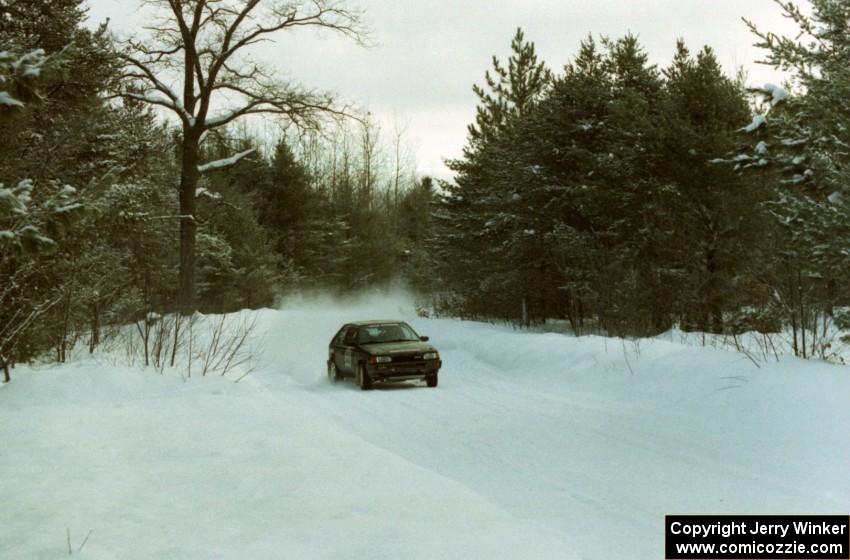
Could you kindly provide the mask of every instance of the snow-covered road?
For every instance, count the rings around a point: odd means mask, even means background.
[[[24,373],[0,391],[0,541],[9,558],[56,558],[67,554],[67,530],[75,550],[89,531],[93,531],[79,558],[662,558],[664,513],[848,513],[850,505],[850,371],[846,368],[789,359],[759,368],[739,354],[651,340],[636,345],[611,339],[516,332],[509,328],[456,321],[419,319],[392,299],[347,306],[313,302],[261,313],[265,342],[260,368],[238,385],[221,379],[183,381],[90,361]],[[445,364],[437,390],[406,384],[363,393],[351,383],[329,384],[324,377],[327,340],[345,320],[405,316],[440,349]]]

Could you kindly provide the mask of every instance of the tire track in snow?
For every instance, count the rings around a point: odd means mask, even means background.
[[[699,360],[713,360],[716,370],[749,377],[752,366],[727,352],[690,348],[651,340],[634,359],[635,373],[624,372],[622,357],[608,351],[608,341],[594,337],[582,339],[524,333],[487,325],[449,321],[412,320],[412,324],[430,336],[445,358],[439,389],[389,389],[363,393],[347,382],[333,388],[321,381],[325,334],[303,333],[321,339],[321,349],[313,355],[300,354],[298,385],[285,385],[341,429],[412,463],[463,485],[519,518],[529,520],[571,542],[586,557],[645,557],[661,555],[660,524],[664,514],[678,511],[743,512],[769,507],[778,511],[833,509],[841,503],[814,500],[810,489],[785,482],[780,472],[764,458],[776,455],[775,446],[767,456],[738,446],[756,442],[750,434],[739,431],[723,433],[714,413],[729,414],[728,391],[718,392],[718,375],[709,375]],[[530,365],[544,362],[537,357],[563,360],[536,370],[521,365],[528,357]],[[755,399],[752,386],[734,398]]]

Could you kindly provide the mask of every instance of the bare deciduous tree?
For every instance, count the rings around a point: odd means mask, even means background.
[[[392,190],[393,198],[393,204],[398,207],[400,199],[399,197],[401,177],[410,166],[412,157],[409,147],[405,142],[405,138],[409,130],[410,123],[408,119],[404,119],[396,115],[393,120],[392,140],[393,160]]]
[[[330,95],[318,92],[281,80],[261,64],[246,56],[252,45],[273,40],[282,31],[304,27],[324,28],[340,33],[362,43],[365,37],[359,11],[348,8],[339,0],[144,0],[144,4],[155,9],[157,16],[148,29],[152,34],[146,42],[131,40],[122,56],[125,64],[124,85],[119,95],[170,110],[183,124],[180,193],[180,308],[183,313],[194,312],[195,278],[195,242],[196,236],[195,205],[197,185],[201,174],[233,165],[252,152],[246,151],[218,161],[203,163],[199,161],[200,144],[205,134],[249,115],[276,115],[302,128],[316,127],[323,116],[345,114]],[[172,88],[169,83],[181,83],[182,88]]]

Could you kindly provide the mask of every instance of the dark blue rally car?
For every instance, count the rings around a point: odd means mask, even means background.
[[[389,382],[415,380],[424,380],[428,387],[436,387],[438,383],[438,372],[442,364],[438,351],[428,341],[428,337],[419,335],[406,322],[389,320],[355,322],[346,324],[338,331],[329,344],[327,367],[329,380],[336,381],[349,377],[354,378],[356,384],[363,390],[371,389],[376,382]]]

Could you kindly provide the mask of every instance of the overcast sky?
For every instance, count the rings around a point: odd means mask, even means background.
[[[283,34],[277,44],[266,45],[262,55],[288,76],[312,87],[330,90],[369,109],[390,131],[393,118],[408,121],[408,140],[414,149],[419,172],[449,178],[442,159],[458,156],[466,140],[466,126],[473,119],[476,99],[471,90],[472,83],[480,83],[494,53],[504,60],[516,27],[523,27],[527,38],[535,42],[540,56],[557,72],[575,53],[579,43],[589,32],[617,37],[629,32],[637,33],[654,63],[664,66],[670,62],[677,38],[683,38],[694,52],[704,45],[713,46],[721,63],[731,74],[738,65],[746,68],[753,84],[782,81],[773,69],[755,64],[761,53],[752,46],[754,39],[740,18],[745,16],[766,30],[783,31],[790,29],[773,0],[557,0],[362,0],[350,3],[364,8],[375,46],[367,50],[339,37],[302,30]],[[92,23],[111,18],[111,27],[118,33],[133,32],[142,21],[136,0],[89,0]]]

